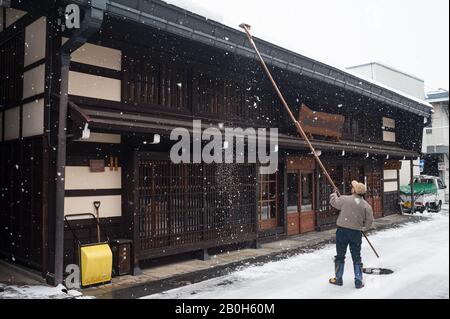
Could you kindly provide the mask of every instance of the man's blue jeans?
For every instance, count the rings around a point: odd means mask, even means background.
[[[336,262],[340,263],[344,263],[346,257],[347,247],[350,246],[350,250],[354,264],[361,264],[361,254],[362,236],[362,232],[357,230],[353,230],[344,228],[338,228],[336,234],[336,247],[337,251]]]

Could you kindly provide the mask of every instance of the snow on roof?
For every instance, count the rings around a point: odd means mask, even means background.
[[[449,101],[449,93],[447,90],[443,89],[439,89],[435,91],[431,91],[426,94],[426,100],[431,103],[444,102]]]

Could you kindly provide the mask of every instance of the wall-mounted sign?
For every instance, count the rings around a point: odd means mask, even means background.
[[[94,173],[105,172],[105,164],[104,160],[91,160],[89,161],[90,171]]]
[[[321,136],[330,137],[339,140],[342,138],[342,133],[345,120],[345,117],[340,115],[320,112],[316,112],[310,109],[303,103],[300,110],[300,123],[307,134],[311,136]]]
[[[445,162],[442,162],[438,163],[438,170],[441,171],[446,171],[447,167],[446,168]]]
[[[425,169],[425,160],[420,160],[419,165],[420,169],[420,173],[423,173]]]
[[[386,161],[384,167],[385,170],[401,170],[402,168],[402,163],[401,161],[391,160],[390,161]]]

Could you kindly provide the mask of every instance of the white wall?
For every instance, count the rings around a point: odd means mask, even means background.
[[[17,21],[27,13],[27,12],[15,9],[10,8],[6,8],[6,17],[5,26],[8,27],[15,23]]]
[[[26,27],[25,34],[25,49],[24,53],[25,55],[24,62],[24,66],[27,66],[44,58],[46,53],[46,17],[41,17],[31,24]]]
[[[425,90],[424,81],[412,77],[402,73],[383,66],[375,63],[374,68],[374,80],[378,81],[384,84],[408,94],[420,99],[425,99]]]
[[[78,140],[79,142],[96,143],[116,144],[120,144],[121,142],[121,136],[120,134],[116,134],[102,133],[91,132],[90,135],[89,139],[82,139]]]
[[[121,189],[122,185],[121,176],[121,168],[117,171],[113,170],[112,172],[108,167],[105,167],[105,172],[97,173],[92,173],[89,166],[67,166],[66,171],[65,190],[86,190],[117,189]]]
[[[363,77],[374,80],[392,88],[403,92],[407,94],[423,100],[425,97],[425,88],[424,81],[418,78],[395,69],[378,63],[372,63],[348,68],[352,72],[360,75]]]
[[[121,195],[114,196],[72,197],[65,197],[64,210],[65,215],[72,214],[89,213],[96,214],[96,212],[93,204],[95,200],[101,202],[101,206],[99,210],[100,218],[120,217],[122,215],[121,200]]]
[[[45,64],[42,64],[24,73],[23,80],[23,97],[24,99],[44,92],[45,86]]]
[[[23,118],[22,133],[22,137],[28,137],[40,135],[44,134],[44,99],[40,99],[23,105],[22,118]]]
[[[65,189],[66,191],[75,190],[101,190],[122,189],[122,172],[121,168],[112,171],[106,166],[104,172],[94,173],[90,171],[90,167],[70,166],[66,166]],[[65,215],[69,214],[90,213],[96,214],[93,204],[96,200],[101,202],[100,214],[100,218],[120,217],[122,213],[122,195],[109,195],[107,196],[101,196],[65,197]]]
[[[70,70],[69,77],[69,94],[72,95],[81,96],[100,99],[107,100],[116,101],[121,102],[121,81],[115,79],[92,75],[71,71]]]
[[[409,185],[410,181],[410,162],[409,160],[407,161],[402,161],[402,168],[400,171],[400,185],[403,186]],[[416,176],[420,175],[420,167],[417,166],[420,164],[420,160],[415,160],[414,163],[415,167],[414,168],[414,176]]]
[[[86,43],[80,48],[71,54],[71,58],[73,62],[82,63],[97,66],[114,70],[121,71],[122,67],[122,51],[114,49],[97,45]],[[69,39],[63,37],[63,44]]]
[[[5,141],[17,139],[20,137],[20,107],[15,107],[5,111],[5,130],[4,139]]]

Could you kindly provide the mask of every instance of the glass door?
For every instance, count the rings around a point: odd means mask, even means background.
[[[301,180],[300,191],[301,197],[299,223],[300,233],[305,233],[313,231],[316,229],[315,201],[315,192],[314,171],[308,171],[306,172],[301,172]]]
[[[300,221],[299,219],[300,207],[300,175],[299,171],[288,171],[287,176],[287,230],[288,236],[297,235],[300,233],[300,229],[299,225]]]
[[[314,211],[314,201],[313,176],[314,176],[312,172],[310,173],[302,173],[301,194],[301,209],[300,211],[301,213]]]
[[[267,230],[272,229],[278,227],[278,174],[277,173],[270,175],[265,175],[261,174],[259,182],[260,187],[259,192],[259,214],[260,230]]]

